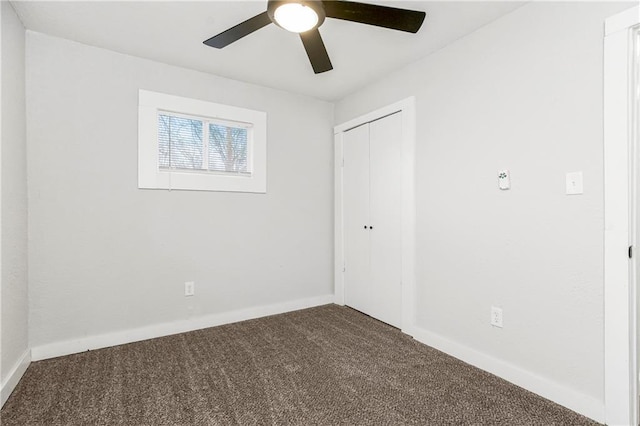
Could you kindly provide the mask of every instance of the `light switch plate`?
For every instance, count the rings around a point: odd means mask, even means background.
[[[583,194],[583,172],[567,172],[566,175],[566,195],[576,195]]]

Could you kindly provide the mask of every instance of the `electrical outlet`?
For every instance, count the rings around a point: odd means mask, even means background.
[[[496,307],[492,306],[491,309],[491,319],[490,321],[491,325],[497,327],[502,328],[503,326],[503,312],[501,308]]]
[[[195,293],[195,282],[185,282],[185,296],[193,296]]]

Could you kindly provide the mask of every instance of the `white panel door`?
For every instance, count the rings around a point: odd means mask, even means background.
[[[345,304],[364,313],[369,313],[371,304],[370,279],[370,235],[368,227],[370,222],[369,213],[369,125],[363,125],[344,132],[343,139],[343,156],[344,160],[343,175],[343,223],[345,270],[344,276],[345,288]]]
[[[369,135],[370,145],[370,227],[371,248],[370,253],[371,275],[371,302],[369,315],[399,328],[401,327],[402,297],[402,265],[401,166],[402,112],[399,112],[370,123]]]

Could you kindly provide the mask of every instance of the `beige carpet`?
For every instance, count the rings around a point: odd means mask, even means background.
[[[33,363],[0,413],[2,426],[25,425],[438,425],[591,425],[596,423],[507,382],[415,341],[393,328],[346,307],[329,305],[305,310]]]

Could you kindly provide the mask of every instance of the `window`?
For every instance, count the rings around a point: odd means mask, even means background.
[[[266,193],[266,114],[262,112],[141,90],[139,96],[139,188],[251,192]]]

